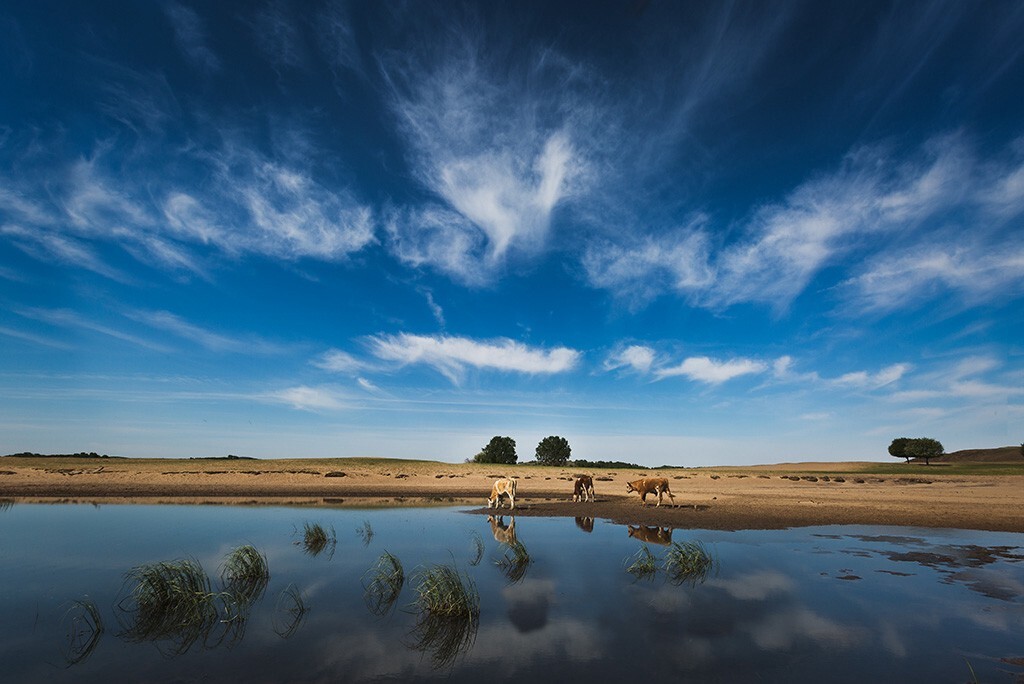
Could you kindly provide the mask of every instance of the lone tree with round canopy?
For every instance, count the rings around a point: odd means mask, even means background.
[[[893,440],[888,449],[888,453],[892,456],[897,458],[901,457],[905,458],[908,464],[910,461],[910,456],[907,452],[907,446],[912,441],[910,438],[902,437],[898,437]]]
[[[474,462],[481,463],[512,464],[517,463],[517,455],[515,449],[515,442],[511,437],[503,436],[494,436],[481,452],[474,457]]]
[[[567,440],[560,436],[548,436],[541,440],[536,448],[536,460],[539,464],[546,465],[554,465],[558,466],[565,465],[570,458],[571,454],[571,448]]]
[[[944,448],[940,441],[930,438],[909,438],[901,437],[893,440],[888,450],[893,457],[904,457],[909,464],[911,458],[924,459],[926,464],[930,466],[930,459],[938,457],[944,454]]]

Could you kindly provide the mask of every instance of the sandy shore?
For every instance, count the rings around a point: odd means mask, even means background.
[[[584,470],[595,478],[598,501],[589,503],[571,502],[573,469],[530,466],[494,466],[407,461],[307,460],[26,459],[0,458],[0,497],[9,501],[38,502],[268,504],[349,506],[460,505],[483,508],[492,480],[505,474],[519,479],[516,514],[600,518],[622,523],[716,529],[760,529],[829,524],[872,524],[1024,532],[1024,475],[972,476],[945,475],[938,467],[920,467],[893,475],[857,474],[873,464],[827,463],[708,469]],[[642,507],[636,494],[626,494],[625,482],[644,476],[667,476],[676,499],[657,506]]]

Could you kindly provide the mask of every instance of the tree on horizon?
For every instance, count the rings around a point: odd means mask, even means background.
[[[536,447],[536,459],[539,464],[546,465],[565,465],[570,458],[571,454],[571,448],[568,442],[564,437],[558,436],[548,436],[541,440]]]
[[[512,464],[517,462],[517,455],[515,449],[515,442],[511,437],[503,436],[494,436],[490,441],[474,458],[474,462],[481,463]]]

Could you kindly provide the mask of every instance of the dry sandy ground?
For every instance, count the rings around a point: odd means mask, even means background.
[[[315,460],[4,459],[0,460],[0,496],[6,500],[41,502],[86,501],[100,503],[146,502],[374,506],[456,504],[483,507],[494,478],[507,475],[519,479],[515,514],[601,518],[621,523],[719,529],[766,528],[834,524],[875,524],[1024,532],[1024,476],[944,476],[939,468],[918,468],[913,475],[856,475],[862,464],[792,464],[746,468],[642,470],[585,470],[596,479],[597,502],[572,503],[573,469],[530,466],[496,466],[407,461]],[[626,494],[625,483],[642,476],[666,476],[676,497],[660,506],[642,507],[637,494]]]

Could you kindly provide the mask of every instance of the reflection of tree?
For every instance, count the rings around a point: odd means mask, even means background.
[[[65,631],[66,640],[62,649],[62,655],[68,667],[84,661],[90,656],[97,646],[104,629],[102,619],[96,605],[91,601],[87,599],[74,601],[70,608],[62,615],[61,624]]]

